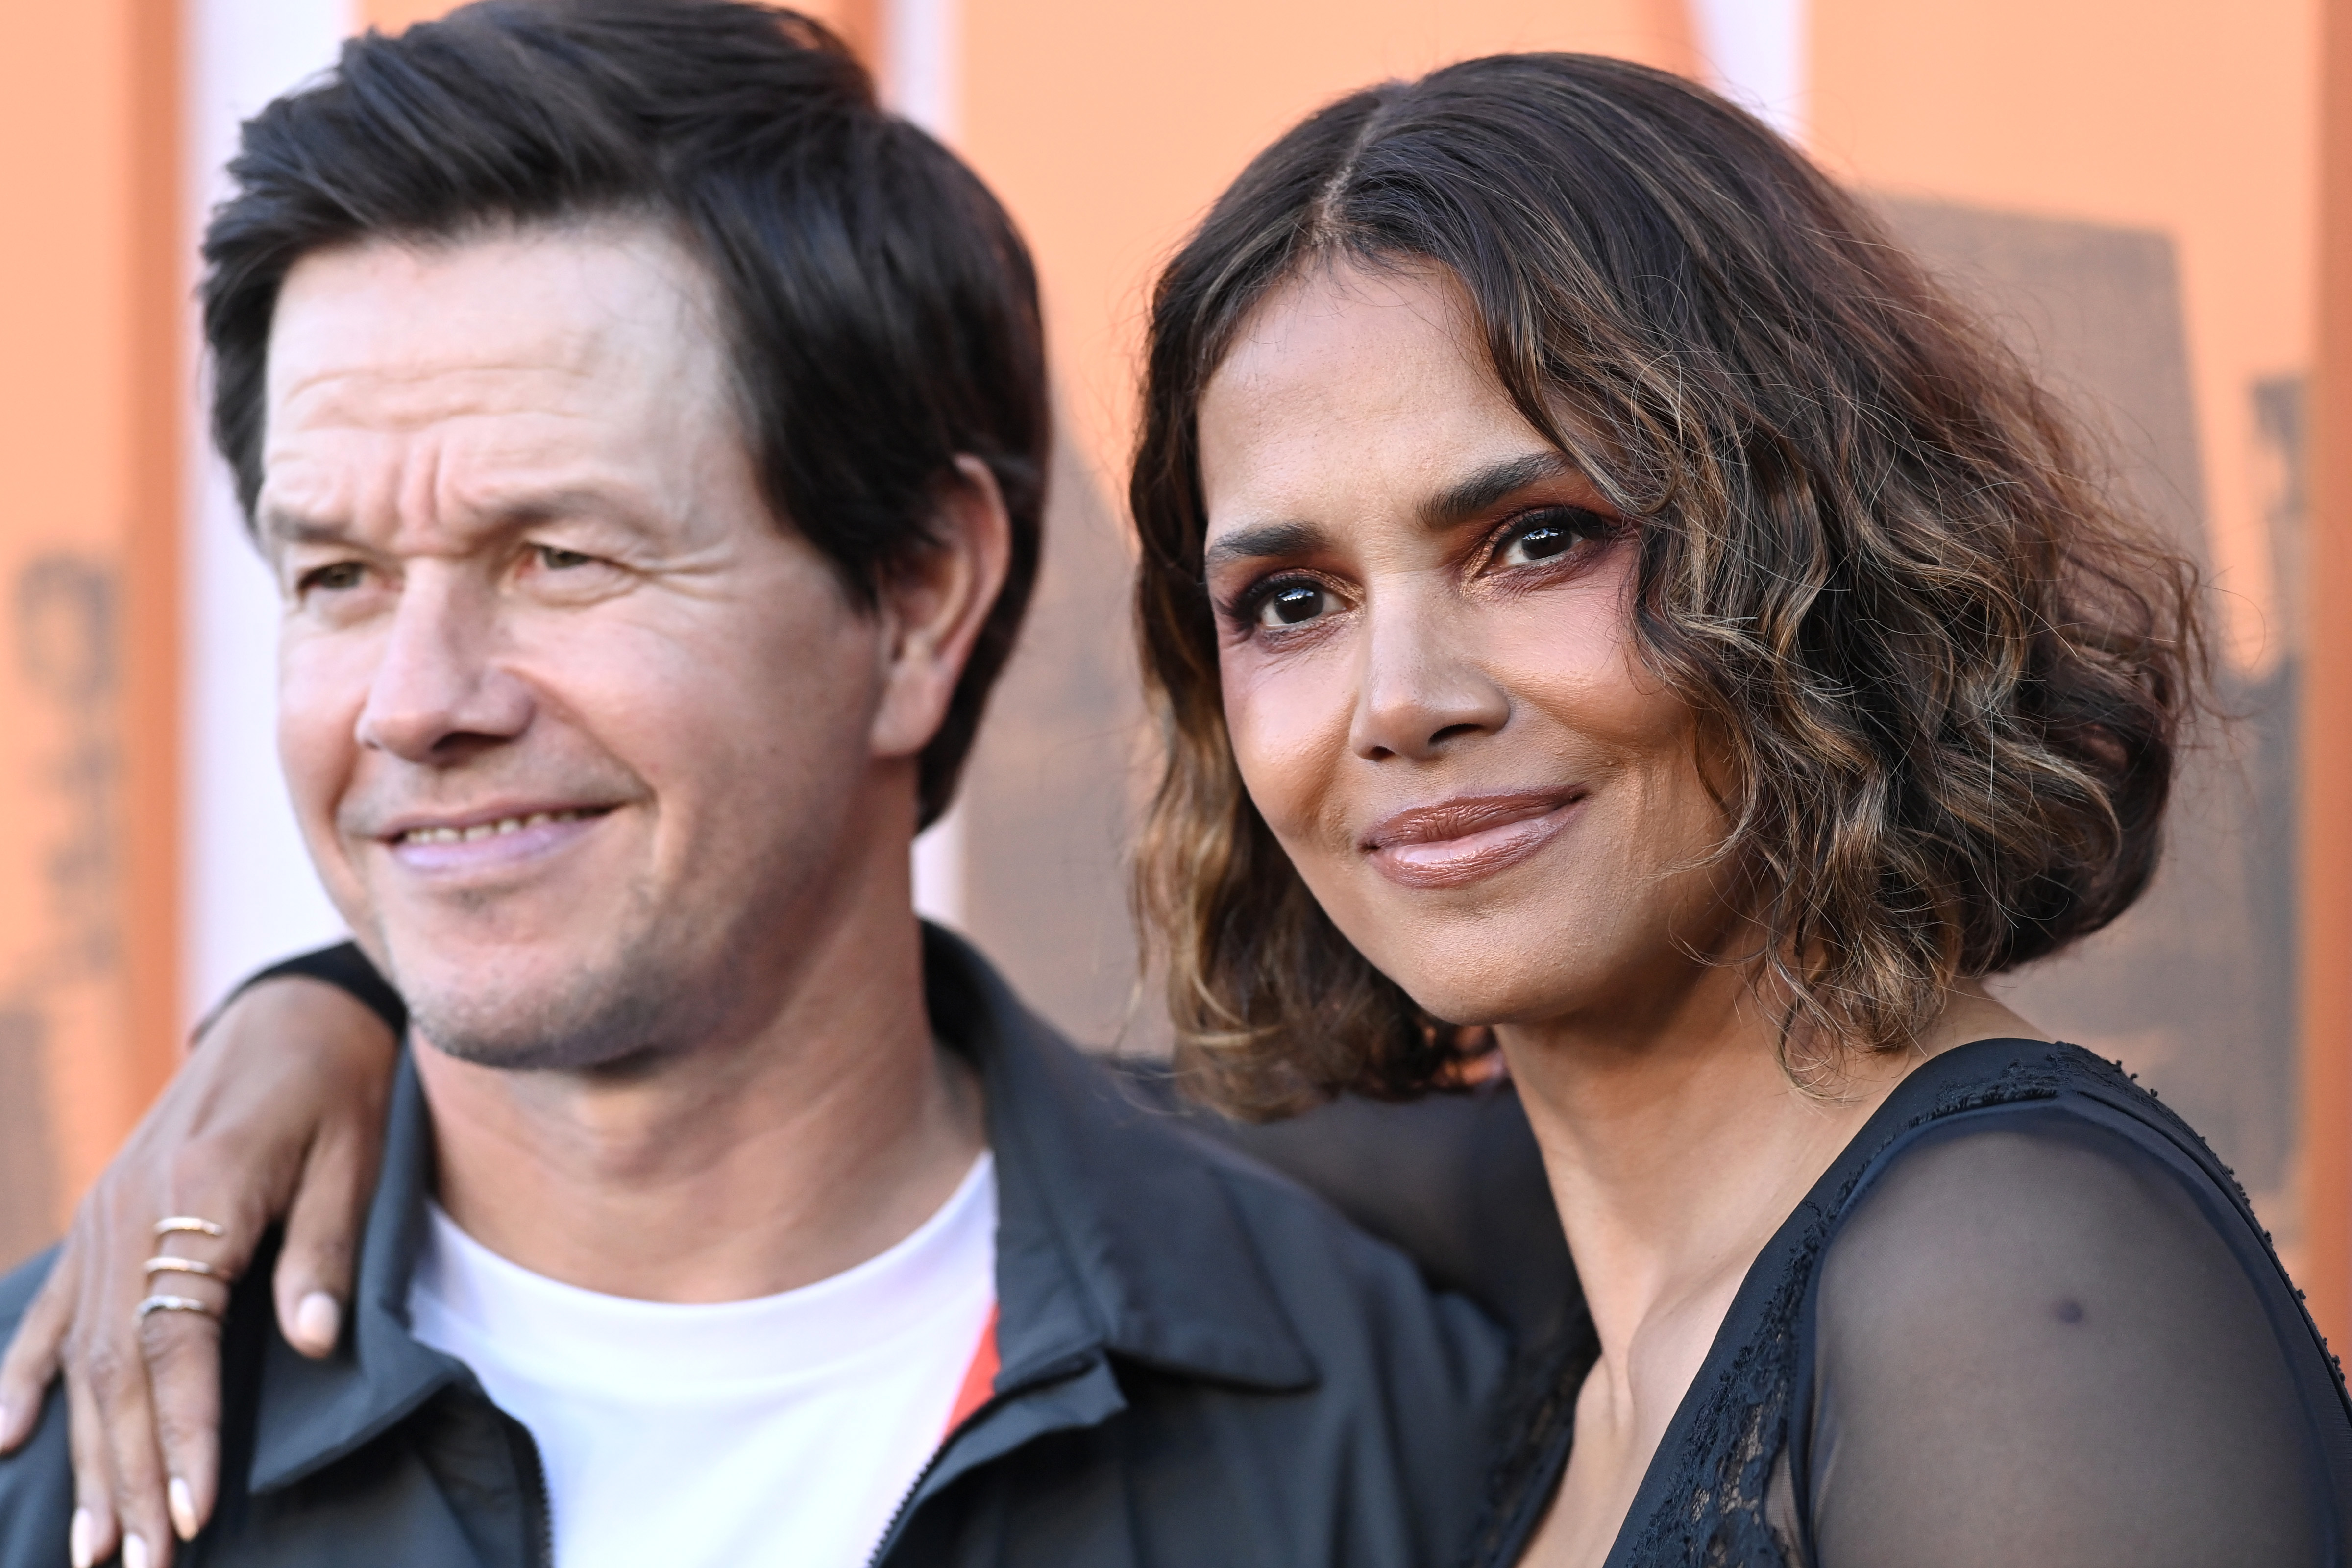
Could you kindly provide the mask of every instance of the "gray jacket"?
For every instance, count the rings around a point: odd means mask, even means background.
[[[1024,1010],[977,952],[935,930],[926,937],[927,1000],[935,1028],[981,1070],[999,1186],[999,1372],[993,1397],[950,1436],[908,1496],[873,1562],[894,1568],[1123,1568],[1127,1565],[1417,1568],[1455,1560],[1480,1503],[1488,1403],[1504,1369],[1503,1333],[1463,1299],[1433,1293],[1404,1257],[1347,1226],[1319,1199],[1144,1102]],[[490,1402],[467,1367],[411,1337],[404,1307],[424,1218],[432,1131],[413,1069],[404,1061],[391,1114],[384,1173],[368,1218],[350,1329],[336,1356],[313,1363],[283,1343],[269,1315],[267,1255],[237,1289],[225,1333],[224,1490],[214,1521],[182,1560],[201,1564],[422,1564],[523,1568],[553,1561],[544,1480],[530,1434]],[[0,1468],[0,1568],[51,1568],[63,1560],[72,1500],[62,1398],[53,1390],[36,1437]],[[0,1281],[0,1333],[11,1329],[51,1260],[45,1255]]]

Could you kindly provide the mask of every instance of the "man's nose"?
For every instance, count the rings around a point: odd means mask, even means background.
[[[1451,742],[1502,729],[1511,714],[1508,695],[1478,663],[1465,626],[1426,595],[1411,593],[1375,599],[1367,608],[1360,650],[1360,686],[1350,730],[1350,745],[1359,757],[1423,759],[1436,755]]]
[[[470,581],[463,573],[427,563],[412,570],[404,583],[357,726],[359,742],[418,764],[446,764],[520,735],[531,718],[533,705],[529,685],[501,666],[503,640],[495,590]]]

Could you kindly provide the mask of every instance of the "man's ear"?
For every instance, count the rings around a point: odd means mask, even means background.
[[[918,755],[940,730],[979,634],[996,603],[1008,574],[1012,543],[1009,513],[992,472],[979,458],[964,454],[955,459],[955,477],[936,495],[931,523],[932,543],[891,569],[877,585],[884,691],[870,731],[873,754],[879,759]]]

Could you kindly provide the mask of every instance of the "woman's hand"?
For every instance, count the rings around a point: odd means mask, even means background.
[[[318,980],[286,976],[252,986],[223,1010],[123,1149],[82,1202],[56,1263],[0,1363],[0,1453],[20,1445],[36,1426],[50,1379],[64,1374],[78,1506],[71,1545],[77,1565],[106,1560],[121,1544],[126,1565],[168,1563],[173,1534],[191,1539],[213,1508],[218,1468],[220,1310],[270,1222],[284,1215],[285,1238],[273,1279],[278,1321],[287,1339],[306,1356],[326,1356],[340,1340],[360,1226],[375,1181],[396,1040],[382,1018],[344,992]],[[213,1277],[176,1270],[156,1276],[151,1289],[203,1302],[205,1310],[137,1311],[151,1288],[142,1264],[164,1250],[209,1265]],[[155,1222],[177,1215],[215,1221],[223,1235],[179,1234],[159,1247]]]

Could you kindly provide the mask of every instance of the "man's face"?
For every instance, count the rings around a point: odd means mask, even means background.
[[[384,240],[306,257],[286,280],[270,338],[260,531],[287,602],[281,645],[281,754],[310,851],[337,905],[409,1000],[425,1037],[449,1053],[506,1067],[590,1067],[704,1039],[742,1020],[773,954],[818,921],[872,812],[873,731],[887,665],[874,617],[854,605],[828,563],[765,504],[733,404],[709,284],[700,268],[652,225],[620,223],[504,231],[423,249]]]

